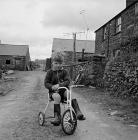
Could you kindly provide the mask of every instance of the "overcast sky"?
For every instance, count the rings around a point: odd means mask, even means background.
[[[68,35],[65,33],[80,32],[84,32],[87,28],[91,29],[89,31],[81,34],[77,34],[77,39],[87,40],[85,39],[94,40],[95,38],[94,31],[120,12],[125,8],[125,0],[0,0],[0,39],[2,43],[14,44],[29,45],[31,58],[33,60],[37,58],[41,59],[51,57],[51,51],[53,38],[72,38],[72,35]]]

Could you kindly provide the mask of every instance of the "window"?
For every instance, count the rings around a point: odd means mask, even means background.
[[[10,60],[6,60],[6,64],[10,64],[12,62]]]
[[[121,17],[120,17],[116,19],[116,33],[122,32],[121,31]]]
[[[138,3],[136,3],[135,6],[135,15],[138,15]]]

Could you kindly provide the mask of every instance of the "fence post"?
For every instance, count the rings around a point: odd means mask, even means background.
[[[73,81],[73,65],[70,66],[70,70],[69,73],[70,71],[70,76]]]

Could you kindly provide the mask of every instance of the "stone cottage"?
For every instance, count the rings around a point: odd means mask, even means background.
[[[120,55],[120,48],[117,46],[120,46],[120,44],[130,39],[130,37],[137,36],[138,36],[138,0],[126,0],[126,8],[117,15],[110,20],[98,29],[95,31],[96,35],[95,44],[95,53],[98,54],[104,55],[108,58],[113,58],[118,55]]]
[[[65,64],[72,64],[73,60],[73,57],[74,53],[73,46],[74,40],[72,39],[63,39],[55,38],[53,39],[52,52],[52,57],[54,53],[57,52],[62,52],[64,56]],[[95,42],[90,40],[76,40],[76,44],[75,42],[76,49],[75,47],[76,50],[75,52],[76,54],[76,62],[81,61],[82,59],[86,60],[90,58],[88,57],[91,57],[94,52],[95,46]]]
[[[30,59],[29,46],[27,45],[18,45],[4,44],[0,44],[0,68],[10,69],[17,70],[29,70],[30,68]]]

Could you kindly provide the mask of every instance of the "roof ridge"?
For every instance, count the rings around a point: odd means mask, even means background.
[[[99,28],[94,31],[95,33],[102,28],[108,24],[114,19],[120,15],[132,6],[136,4],[138,1],[137,0],[131,4],[130,5],[126,7],[117,14],[108,20],[107,21],[106,23],[102,24]]]
[[[54,39],[65,40],[74,40],[72,39],[66,39],[62,38],[64,39],[60,38],[53,38],[54,41]],[[95,43],[95,40],[81,40],[75,39],[78,41],[89,41],[93,42],[94,41]]]
[[[4,45],[17,46],[24,46],[29,47],[29,45],[21,45],[15,44],[17,45],[11,44],[6,44],[0,43],[0,45]]]

